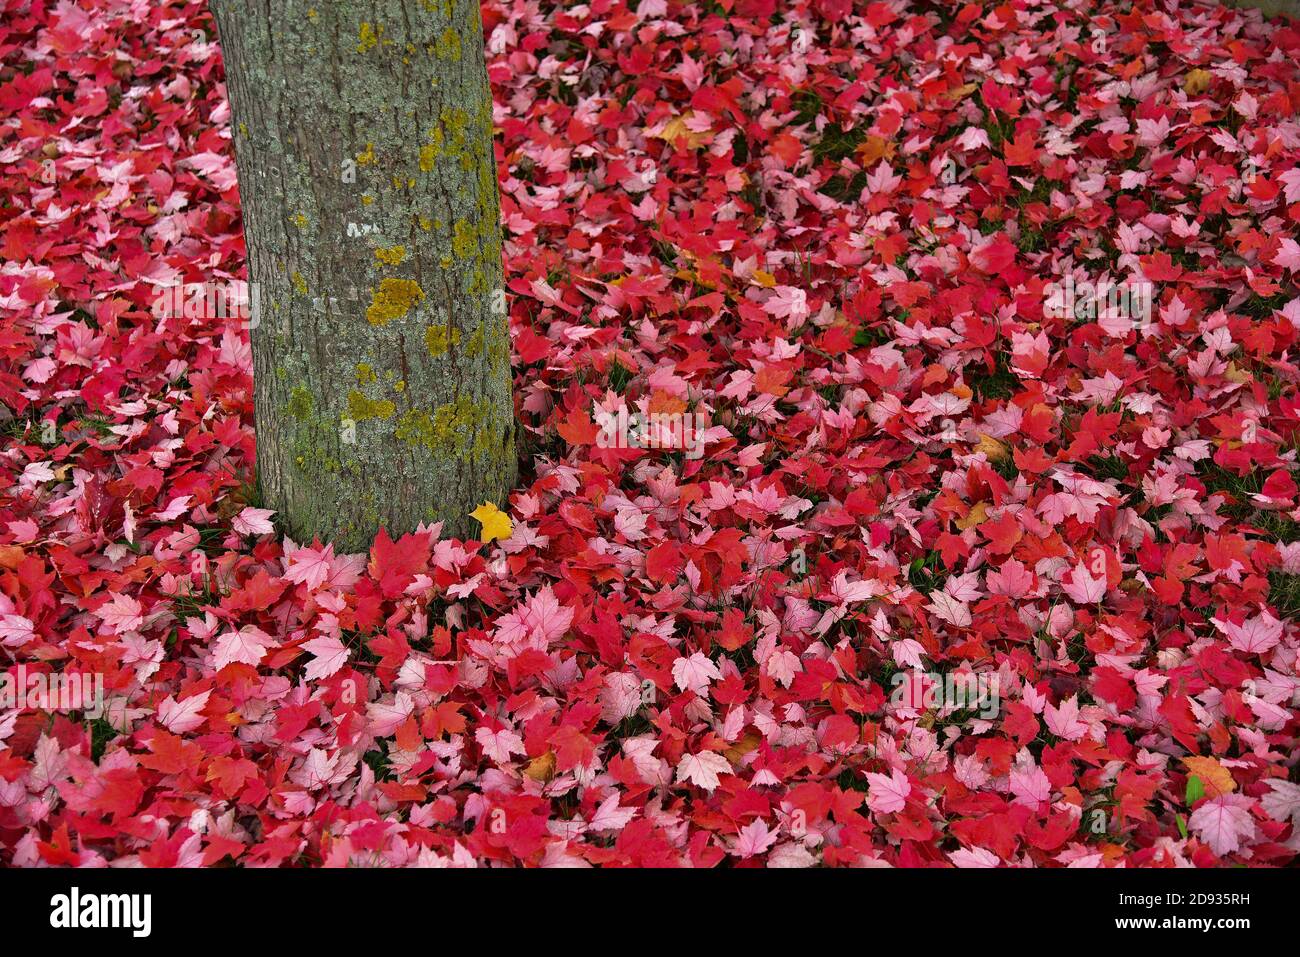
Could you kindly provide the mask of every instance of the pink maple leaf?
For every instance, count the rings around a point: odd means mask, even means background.
[[[897,812],[905,806],[907,797],[911,794],[911,785],[905,773],[894,767],[889,776],[868,771],[865,776],[868,783],[868,793],[867,802],[873,813],[882,814]]]
[[[309,681],[327,678],[339,671],[350,656],[350,650],[335,636],[321,636],[303,643],[301,647],[314,656],[305,669],[305,678]]]
[[[601,803],[592,817],[587,829],[594,831],[614,831],[621,830],[636,816],[638,808],[634,806],[624,807],[620,805],[620,796],[617,792],[612,794]]]
[[[29,619],[23,616],[15,614],[6,614],[0,617],[0,642],[9,647],[19,647],[35,638],[34,623]]]
[[[107,603],[99,608],[96,613],[115,635],[140,628],[144,621],[141,604],[136,598],[122,594],[117,594]]]
[[[1283,623],[1265,611],[1259,615],[1250,618],[1240,625],[1211,618],[1212,624],[1227,637],[1229,644],[1236,650],[1249,654],[1260,654],[1271,649],[1280,642],[1283,632]]]
[[[756,818],[740,831],[736,842],[730,850],[731,854],[743,858],[753,857],[765,852],[774,844],[778,837],[777,833],[770,832],[766,823],[760,818]]]
[[[1088,725],[1078,719],[1079,708],[1076,695],[1062,702],[1059,708],[1049,704],[1045,705],[1044,718],[1049,730],[1054,734],[1066,740],[1075,741],[1081,739],[1088,732]]]
[[[158,722],[169,731],[179,734],[194,730],[202,725],[205,719],[200,714],[207,703],[211,694],[211,689],[178,701],[172,696],[168,696],[158,706]]]
[[[990,594],[999,594],[1014,599],[1026,596],[1034,586],[1034,575],[1023,563],[1015,559],[1010,559],[1002,564],[997,570],[987,572],[986,585]]]
[[[568,631],[575,613],[574,609],[560,603],[550,585],[546,585],[528,600],[520,612],[519,619],[521,625],[533,639],[545,645],[560,638]]]
[[[1250,811],[1254,801],[1240,794],[1230,793],[1205,801],[1189,817],[1188,826],[1219,857],[1235,852],[1242,847],[1243,841],[1255,838],[1256,827]]]
[[[689,690],[700,696],[706,694],[710,680],[720,680],[722,676],[714,662],[698,650],[689,657],[679,657],[673,662],[672,669],[674,680],[680,690]]]
[[[1271,262],[1295,272],[1300,271],[1300,243],[1290,238],[1284,238],[1277,253]]]
[[[1036,809],[1044,803],[1050,801],[1051,787],[1049,779],[1027,751],[1021,751],[1011,769],[1009,776],[1009,786],[1014,802]]]
[[[231,528],[238,533],[245,535],[258,535],[274,533],[274,525],[268,520],[275,514],[273,510],[250,507],[243,508],[239,514],[232,520]]]
[[[730,774],[732,770],[731,765],[724,756],[712,751],[705,751],[695,754],[686,754],[678,761],[676,782],[689,782],[711,793],[719,785],[719,774]]]
[[[969,605],[956,599],[945,591],[931,592],[931,602],[924,607],[937,617],[946,622],[957,627],[966,627],[972,623],[972,616]]]
[[[265,655],[268,648],[277,644],[270,635],[253,625],[246,625],[237,631],[231,631],[218,638],[214,647],[216,669],[220,670],[230,664],[237,662],[256,666]]]
[[[499,765],[509,763],[511,754],[525,755],[527,752],[522,738],[508,727],[493,731],[486,727],[479,727],[475,732],[475,739],[488,757]]]
[[[781,285],[775,288],[772,295],[763,304],[764,310],[775,317],[788,319],[792,324],[796,324],[809,316],[809,309],[806,292],[799,288]]]
[[[1106,594],[1106,579],[1104,575],[1094,578],[1083,562],[1079,562],[1069,573],[1069,581],[1061,580],[1061,588],[1073,601],[1079,604],[1093,604],[1099,602]]]
[[[287,561],[284,578],[291,582],[305,584],[309,590],[315,590],[329,578],[334,555],[333,546],[328,544],[321,548],[301,547],[294,551]]]

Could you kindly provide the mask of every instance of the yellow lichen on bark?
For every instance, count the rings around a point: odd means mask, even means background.
[[[364,21],[360,24],[359,33],[359,41],[356,48],[358,53],[365,53],[376,46],[378,42],[378,34],[375,29],[370,23]],[[382,32],[382,25],[379,30]]]
[[[449,333],[447,328],[440,326],[429,326],[425,334],[425,343],[430,356],[437,357],[446,353],[449,347],[459,343],[460,339],[459,330],[452,328]]]
[[[366,312],[366,319],[371,325],[382,326],[407,314],[414,305],[424,299],[424,294],[418,283],[408,279],[384,278],[373,294],[371,303]]]
[[[351,417],[357,421],[375,418],[384,419],[390,419],[395,413],[395,404],[389,400],[374,400],[367,397],[358,390],[351,390],[348,396],[348,406]]]

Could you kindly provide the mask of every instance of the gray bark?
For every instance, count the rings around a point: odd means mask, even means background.
[[[1284,15],[1294,18],[1300,17],[1300,0],[1234,0],[1226,5],[1242,8],[1250,8],[1259,9],[1265,16],[1270,17]]]
[[[225,62],[252,287],[259,306],[251,334],[254,362],[258,478],[265,506],[275,509],[288,534],[302,542],[318,537],[348,551],[366,547],[381,524],[395,537],[423,521],[445,520],[450,534],[470,535],[479,529],[466,515],[485,500],[500,504],[516,478],[509,338],[502,279],[499,203],[492,145],[492,102],[484,61],[480,12],[473,0],[212,0]]]

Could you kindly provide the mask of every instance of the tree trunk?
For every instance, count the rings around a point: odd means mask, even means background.
[[[480,14],[476,0],[212,0],[225,62],[249,259],[255,387],[258,478],[265,506],[275,509],[288,534],[302,542],[317,536],[347,551],[367,547],[381,525],[395,537],[422,522],[442,520],[451,534],[467,535],[479,529],[466,515],[485,500],[500,503],[516,478],[509,338],[502,275],[499,203],[492,143],[492,102],[484,60]]]
[[[1230,0],[1225,5],[1240,8],[1251,8],[1258,9],[1267,17],[1285,15],[1294,18],[1300,17],[1300,0]]]

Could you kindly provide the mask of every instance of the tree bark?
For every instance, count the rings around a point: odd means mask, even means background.
[[[1283,15],[1293,18],[1300,18],[1300,0],[1229,0],[1225,5],[1240,8],[1251,8],[1258,9],[1267,17]]]
[[[288,534],[301,542],[318,537],[348,551],[367,547],[381,525],[395,537],[422,522],[445,521],[448,533],[468,536],[479,527],[466,516],[483,501],[500,503],[516,478],[509,336],[502,279],[499,202],[492,144],[492,102],[483,55],[481,14],[474,0],[212,0],[225,62],[255,312],[251,330],[255,382],[258,479],[264,504],[275,509]]]

